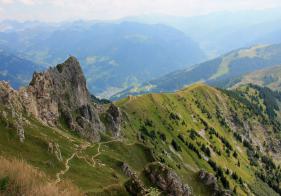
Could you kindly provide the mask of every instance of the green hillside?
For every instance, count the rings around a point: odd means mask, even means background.
[[[278,195],[276,191],[280,192],[279,182],[280,178],[280,157],[277,140],[280,136],[280,129],[278,107],[274,107],[280,102],[280,95],[254,86],[248,86],[242,87],[236,91],[223,91],[202,84],[198,84],[174,93],[162,94],[151,94],[123,99],[114,103],[122,110],[122,131],[120,137],[113,137],[107,132],[101,133],[101,140],[96,143],[89,142],[67,128],[62,124],[54,128],[48,127],[26,113],[23,114],[25,141],[20,142],[16,124],[10,107],[1,104],[0,155],[6,157],[22,159],[44,172],[56,183],[60,184],[64,180],[70,180],[83,192],[89,195],[129,195],[128,190],[138,191],[143,189],[151,195],[156,195],[166,191],[150,179],[148,171],[160,172],[165,177],[163,166],[156,162],[162,162],[168,170],[175,171],[177,175],[192,191],[193,195],[227,194],[246,195],[250,194],[261,195]],[[212,173],[217,178],[216,189],[199,178],[200,169]],[[100,116],[104,123],[108,124],[102,111]],[[99,107],[106,109],[109,105],[100,105]],[[50,146],[57,146],[53,153]],[[134,175],[128,175],[128,171],[133,171]],[[0,176],[0,182],[6,177]],[[258,105],[261,110],[256,110]],[[124,170],[124,165],[129,168]],[[229,192],[223,192],[226,188]]]
[[[196,65],[191,68],[188,68],[184,70],[179,70],[158,78],[145,83],[139,86],[129,88],[113,96],[112,99],[119,99],[120,97],[124,97],[128,95],[135,95],[147,93],[152,92],[172,92],[180,89],[191,84],[198,82],[202,82],[219,87],[229,86],[236,82],[238,78],[248,73],[258,70],[279,65],[281,62],[280,56],[281,50],[281,44],[275,45],[259,45],[247,48],[236,50],[215,59]]]

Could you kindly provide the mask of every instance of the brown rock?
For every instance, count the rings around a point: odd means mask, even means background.
[[[111,131],[113,136],[115,137],[119,137],[121,134],[121,129],[122,117],[122,113],[120,109],[121,108],[119,108],[113,104],[112,103],[107,111],[107,120],[108,126]]]
[[[29,114],[31,114],[42,122],[50,126],[58,126],[60,118],[63,118],[69,128],[78,132],[92,141],[99,141],[100,137],[99,133],[105,130],[103,123],[100,120],[97,110],[91,101],[90,94],[86,86],[86,81],[79,63],[76,58],[70,57],[62,64],[57,65],[55,68],[51,68],[44,72],[40,73],[34,73],[32,80],[27,88],[23,88],[18,91],[16,91],[10,87],[8,83],[4,82],[0,82],[0,103],[9,106],[9,110],[15,113],[22,113],[25,111]]]
[[[147,175],[151,182],[168,195],[171,196],[190,196],[192,191],[191,190],[189,186],[183,183],[176,173],[163,164],[156,162],[158,163],[153,163],[148,166],[145,171],[146,175]]]

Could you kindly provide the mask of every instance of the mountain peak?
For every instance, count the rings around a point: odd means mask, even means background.
[[[64,69],[74,69],[78,70],[82,72],[81,66],[77,58],[73,56],[70,56],[64,63],[60,64],[57,65],[56,68],[60,73],[62,73]]]
[[[79,132],[83,135],[93,140],[98,140],[99,136],[98,132],[104,130],[104,127],[99,118],[96,108],[92,105],[90,95],[86,85],[86,80],[79,62],[75,57],[71,56],[63,64],[58,64],[55,68],[51,68],[44,72],[33,74],[33,78],[29,85],[25,91],[28,96],[25,99],[26,105],[28,105],[27,110],[41,120],[51,126],[55,126],[59,123],[59,119],[64,118],[68,127]]]

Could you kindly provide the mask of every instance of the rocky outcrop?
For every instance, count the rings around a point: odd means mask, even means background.
[[[162,164],[157,162],[158,163],[153,163],[148,166],[145,170],[145,173],[151,182],[153,184],[168,195],[171,196],[190,196],[192,191],[188,185],[184,184],[177,174],[166,166]]]
[[[199,173],[199,178],[204,185],[210,187],[210,188],[213,192],[217,192],[219,191],[219,187],[218,186],[216,177],[214,175],[203,170],[202,169]]]
[[[213,196],[231,196],[233,195],[232,191],[228,190],[224,190],[220,189],[217,182],[217,178],[212,174],[203,170],[200,170],[199,174],[199,178],[201,182],[211,190]]]
[[[58,159],[57,160],[61,162],[62,161],[63,161],[62,155],[60,149],[60,147],[58,143],[49,142],[48,147],[48,152],[49,152],[54,155],[56,155],[54,156]]]
[[[105,126],[101,121],[96,107],[92,100],[86,85],[86,81],[79,63],[75,57],[70,57],[62,64],[60,64],[41,73],[34,73],[33,78],[29,86],[18,91],[11,88],[7,82],[0,82],[0,104],[7,106],[7,109],[17,114],[22,114],[24,113],[32,115],[46,125],[56,127],[63,121],[68,127],[68,128],[77,132],[94,142],[100,140],[100,132],[105,131]],[[108,109],[108,119],[109,125],[112,130],[114,136],[120,136],[121,113],[118,108],[113,105]],[[18,132],[22,139],[24,131],[20,128]]]
[[[127,163],[122,163],[121,168],[123,172],[126,176],[130,178],[125,184],[126,189],[131,195],[142,196],[146,195],[147,194],[147,190],[146,190],[144,185],[141,180],[140,180],[135,172],[131,169]]]
[[[121,134],[121,129],[122,117],[122,113],[120,109],[121,108],[119,108],[113,104],[112,103],[106,113],[107,123],[109,125],[107,125],[111,131],[113,136],[115,137],[119,137]]]
[[[24,111],[24,108],[21,102],[20,97],[18,91],[17,91],[10,87],[10,86],[7,82],[3,81],[1,82],[0,83],[0,104],[4,107],[2,111],[1,118],[6,124],[6,127],[9,127],[15,130],[18,136],[19,140],[23,143],[25,139],[25,133],[23,125],[24,120],[22,116],[22,112]]]
[[[17,122],[16,126],[17,132],[17,133],[19,137],[20,142],[23,143],[25,139],[25,132],[23,127],[21,123]]]
[[[60,64],[53,68],[48,69],[46,72],[38,73],[34,73],[33,78],[28,87],[20,91],[21,98],[27,112],[31,114],[50,126],[57,126],[60,119],[65,121],[67,126],[71,129],[78,132],[83,136],[93,141],[100,141],[99,132],[104,131],[104,127],[100,120],[98,113],[96,112],[93,103],[92,105],[90,94],[86,86],[86,81],[79,63],[75,57],[70,57],[62,64]]]
[[[137,174],[131,169],[127,163],[122,163],[121,168],[123,172],[127,177],[131,177]]]

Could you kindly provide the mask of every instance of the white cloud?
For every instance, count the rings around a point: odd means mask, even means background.
[[[188,16],[193,15],[204,14],[216,11],[221,11],[230,10],[232,11],[244,9],[263,9],[281,6],[281,0],[85,0],[81,1],[77,0],[0,0],[0,6],[6,6],[6,12],[5,17],[10,18],[36,20],[44,20],[51,21],[71,19],[114,19],[132,15],[155,14],[180,15]]]

